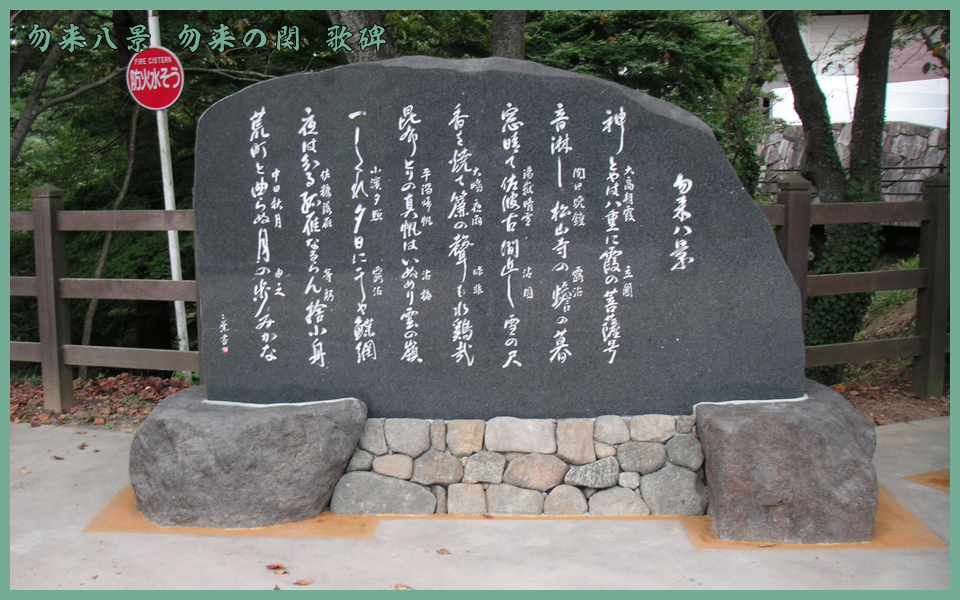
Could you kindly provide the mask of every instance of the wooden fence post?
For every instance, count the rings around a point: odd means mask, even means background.
[[[943,175],[936,175],[924,181],[922,188],[923,200],[932,203],[932,219],[921,223],[920,256],[920,268],[928,269],[930,274],[927,287],[918,290],[917,301],[916,334],[924,339],[925,353],[915,359],[913,370],[913,392],[922,397],[943,396],[949,303],[949,178]]]
[[[35,250],[37,281],[38,311],[41,351],[41,361],[44,395],[44,409],[62,414],[74,405],[72,368],[64,363],[62,346],[69,343],[69,315],[66,302],[60,295],[60,279],[67,276],[64,235],[58,230],[57,215],[63,208],[63,191],[51,185],[46,185],[32,190],[33,203]]]
[[[807,291],[807,285],[811,203],[811,188],[809,182],[798,175],[793,174],[779,180],[780,189],[777,195],[777,203],[785,205],[784,224],[777,232],[776,237],[782,255],[800,291],[801,305],[801,316],[805,314]]]

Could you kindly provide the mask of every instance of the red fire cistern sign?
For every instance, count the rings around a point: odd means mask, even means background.
[[[164,47],[155,46],[137,53],[130,61],[127,71],[127,81],[129,90],[136,101],[145,108],[159,110],[170,106],[179,98],[184,86],[184,74],[182,65],[176,55]]]

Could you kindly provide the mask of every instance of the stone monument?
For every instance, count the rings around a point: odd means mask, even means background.
[[[130,462],[140,510],[161,523],[247,526],[311,516],[329,505],[340,513],[493,512],[511,514],[703,514],[709,496],[720,535],[748,537],[792,530],[776,520],[816,521],[816,505],[797,497],[821,494],[836,478],[813,478],[796,493],[777,497],[795,509],[753,512],[743,503],[770,498],[771,479],[740,486],[748,470],[830,470],[831,464],[805,464],[803,456],[746,449],[758,432],[723,424],[742,410],[772,410],[755,428],[799,413],[808,428],[800,299],[765,218],[741,186],[707,124],[668,103],[603,80],[509,59],[451,60],[411,57],[292,75],[256,84],[217,102],[198,121],[195,204],[204,386],[161,405],[138,432]],[[826,447],[855,445],[861,454],[845,463],[870,490],[869,435],[804,437]],[[834,511],[860,511],[852,532],[803,534],[802,541],[845,541],[863,535],[873,496]],[[728,526],[745,515],[764,524],[758,529]],[[865,427],[847,414],[835,429]],[[789,435],[789,426],[773,425],[774,436]]]
[[[435,418],[586,417],[602,414],[688,413],[700,401],[789,399],[803,396],[803,354],[798,292],[782,260],[769,227],[703,122],[677,107],[599,79],[508,59],[450,61],[416,56],[290,76],[251,86],[213,105],[199,120],[195,201],[201,315],[205,328],[202,346],[209,398],[228,401],[287,402],[354,396],[367,403],[371,416]]]

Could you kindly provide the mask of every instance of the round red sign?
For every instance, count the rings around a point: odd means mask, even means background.
[[[136,101],[146,108],[156,110],[167,108],[177,100],[184,88],[184,74],[182,64],[174,53],[160,45],[142,51],[133,56],[128,66],[127,73],[128,88]]]

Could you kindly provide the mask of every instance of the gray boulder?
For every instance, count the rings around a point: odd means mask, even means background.
[[[464,468],[463,483],[501,483],[503,478],[504,470],[506,463],[506,458],[503,454],[491,452],[483,451],[474,454],[469,457]]]
[[[699,441],[695,436],[687,434],[673,436],[666,444],[666,451],[668,460],[673,464],[679,466],[695,471],[701,467],[703,463],[703,455],[701,445]]]
[[[511,417],[496,417],[486,422],[485,440],[486,450],[498,452],[516,452],[550,454],[555,453],[557,449],[556,440],[556,427],[553,421],[545,419],[522,419]]]
[[[459,483],[450,485],[448,489],[448,499],[447,506],[449,514],[483,514],[487,512],[487,506],[486,502],[485,491],[481,485],[477,484],[465,484]]]
[[[460,482],[463,476],[464,469],[461,460],[454,456],[431,449],[414,461],[411,481],[425,485],[432,485],[436,484],[447,485]]]
[[[596,516],[649,515],[651,512],[649,508],[635,491],[621,487],[614,487],[605,490],[601,490],[592,495],[589,501],[590,514]]]
[[[443,420],[433,420],[430,425],[430,438],[432,447],[442,452],[446,450],[446,422]]]
[[[361,449],[357,449],[354,453],[347,466],[346,470],[347,472],[359,470],[371,470],[374,458],[373,454]]]
[[[331,512],[338,514],[431,514],[435,512],[437,504],[437,498],[429,488],[413,483],[365,471],[354,471],[344,475],[337,484],[334,490],[330,505]]]
[[[599,442],[595,442],[594,446],[595,450],[596,458],[601,459],[617,455],[616,454],[616,448],[607,444]]]
[[[714,528],[720,539],[798,543],[832,543],[869,541],[872,537],[878,498],[877,477],[872,461],[877,436],[872,424],[835,391],[808,380],[805,389],[810,399],[799,402],[757,403],[734,405],[701,405],[697,412],[697,426],[704,453]]]
[[[413,458],[418,457],[431,447],[431,421],[420,419],[397,418],[399,419],[386,419],[384,423],[384,433],[387,444],[392,452],[405,454]]]
[[[696,422],[696,417],[692,415],[686,415],[676,417],[676,429],[677,433],[681,434],[694,433]]]
[[[491,484],[486,491],[486,501],[487,511],[491,514],[514,515],[542,515],[544,501],[542,492],[520,488],[507,484]]]
[[[667,451],[664,444],[653,442],[626,442],[618,446],[616,457],[622,471],[639,472],[642,476],[660,470],[667,462]]]
[[[376,456],[385,454],[389,451],[384,434],[384,430],[383,419],[375,418],[369,418],[365,423],[359,442],[359,447],[364,450]]]
[[[544,514],[549,515],[561,516],[566,515],[582,515],[587,512],[588,506],[587,501],[582,491],[576,487],[568,485],[559,485],[549,492],[544,502],[543,510]]]
[[[447,498],[447,487],[440,485],[431,485],[431,490],[437,500],[437,503],[435,512],[438,514],[447,514],[448,510],[447,505],[448,505]]]
[[[565,462],[576,465],[586,464],[597,460],[594,445],[594,421],[590,419],[562,419],[557,421],[556,429],[557,443],[557,456]]]
[[[483,448],[485,421],[481,420],[451,420],[446,423],[446,444],[453,455],[459,457],[463,457],[479,451]]]
[[[642,415],[629,418],[628,422],[629,424],[630,438],[635,441],[646,442],[657,442],[662,443],[667,441],[675,434],[677,429],[676,422],[676,417],[667,415]]]
[[[630,432],[626,421],[621,417],[613,415],[599,416],[595,421],[594,438],[596,442],[598,442],[609,445],[616,445],[630,440]]]
[[[643,499],[654,515],[703,515],[706,509],[708,500],[707,491],[703,483],[694,472],[668,463],[667,466],[653,474],[642,476],[640,483],[640,491]]]
[[[409,480],[413,474],[414,466],[413,459],[406,455],[402,454],[390,454],[376,457],[372,463],[372,470],[377,473],[387,476],[405,480]]]
[[[639,488],[641,478],[639,472],[622,472],[619,477],[618,482],[619,486],[625,488],[632,490]]]
[[[277,406],[205,402],[206,386],[194,386],[165,399],[140,426],[131,445],[130,476],[137,498],[137,507],[148,519],[160,525],[230,528],[258,527],[315,517],[326,509],[337,484],[355,450],[366,419],[366,404],[354,399]]]
[[[539,454],[529,454],[517,458],[510,462],[503,475],[503,482],[514,486],[541,491],[547,491],[562,483],[569,468],[569,465],[555,456]]]
[[[620,470],[616,457],[608,457],[586,465],[571,467],[564,479],[564,484],[599,489],[617,486]]]

